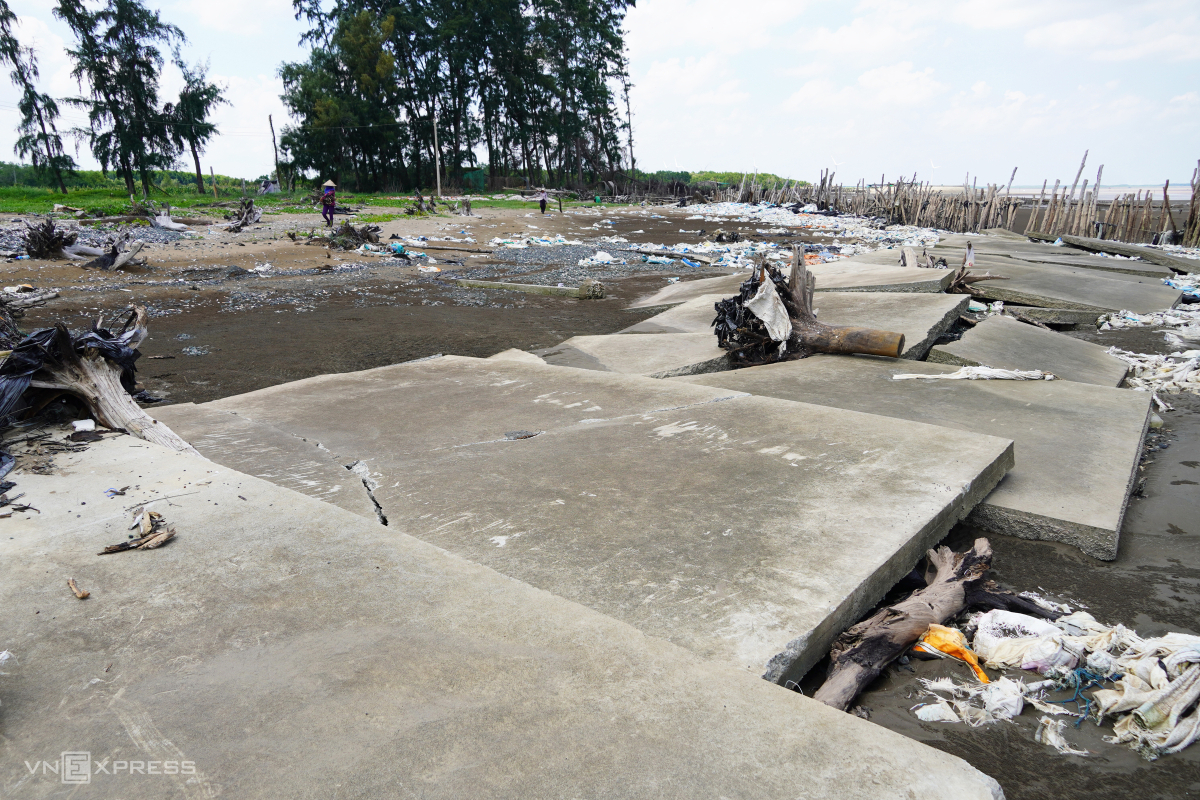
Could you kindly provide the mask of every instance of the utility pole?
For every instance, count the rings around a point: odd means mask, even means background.
[[[274,153],[274,157],[276,172],[276,181],[282,192],[282,175],[279,167],[278,152],[275,133],[273,126],[273,122],[272,115],[268,115],[268,119],[272,137],[272,141]]]
[[[433,127],[435,158],[436,194],[438,200],[441,201],[440,178],[440,153],[438,139],[438,121],[437,100],[435,95],[433,102],[433,117],[434,123]]]

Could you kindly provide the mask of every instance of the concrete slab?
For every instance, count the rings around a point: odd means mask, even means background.
[[[319,377],[214,402],[211,406],[318,442],[340,459],[367,463],[375,497],[391,525],[501,572],[600,611],[708,657],[778,681],[802,674],[827,653],[833,638],[881,598],[949,528],[992,489],[1012,463],[1011,444],[1006,440],[868,415],[626,375],[511,362],[448,357],[356,373]]]
[[[1019,254],[1020,260],[1089,269],[1107,273],[1128,274],[1161,279],[1174,276],[1175,272],[1167,267],[1129,259],[1123,259],[1086,255],[1059,254],[1055,255]]]
[[[631,337],[618,334],[576,336],[554,347],[536,351],[544,362],[553,365],[638,375],[660,378],[725,370],[731,367],[726,351],[718,347],[716,337],[711,333],[665,333],[651,337]]]
[[[511,348],[493,355],[488,359],[522,361],[528,363],[545,363],[540,357],[532,353],[514,348]]]
[[[1129,366],[1107,353],[1104,347],[1030,325],[1002,316],[992,316],[966,331],[960,340],[932,347],[928,358],[930,362],[961,365],[984,365],[998,368],[1047,371],[1064,380],[1114,387],[1120,386]]]
[[[924,293],[844,292],[817,292],[814,296],[814,306],[820,319],[830,324],[870,327],[905,334],[905,349],[902,358],[922,360],[935,340],[966,310],[969,296]],[[621,331],[622,334],[707,333],[711,336],[711,324],[715,315],[714,304],[723,298],[719,295],[705,295],[676,306]]]
[[[895,292],[934,293],[943,291],[952,279],[949,271],[901,267],[856,257],[812,266],[808,270],[815,275],[817,289],[821,291],[861,292]],[[742,271],[732,275],[671,284],[630,304],[628,308],[632,309],[674,305],[709,294],[720,294],[726,297],[736,294],[749,273]]]
[[[1181,299],[1182,293],[1163,284],[1156,278],[1118,273],[1099,273],[1094,270],[1049,264],[1038,264],[999,257],[979,256],[977,260],[976,272],[988,270],[1009,280],[985,281],[973,284],[986,298],[1040,307],[1050,307],[1105,312],[1124,310],[1147,313],[1173,308]]]
[[[1047,324],[1070,325],[1079,327],[1096,326],[1100,315],[1094,311],[1085,311],[1068,309],[1043,308],[1015,305],[1007,305],[1006,310],[1017,313],[1022,316]]]
[[[376,508],[360,475],[353,472],[354,460],[342,463],[320,445],[263,424],[257,424],[229,412],[189,403],[156,408],[154,415],[196,448],[202,455],[231,454],[222,461],[228,467],[364,516],[374,516]]]
[[[3,677],[4,736],[0,780],[8,797],[202,798],[373,798],[406,795],[425,798],[648,797],[803,797],[866,800],[884,796],[1000,800],[999,785],[959,759],[645,635],[631,627],[335,507],[192,457],[121,437],[57,459],[68,474],[15,476],[43,513],[6,519],[0,601],[7,612],[4,647],[14,652]],[[129,507],[153,496],[179,536],[159,550],[96,556],[102,546],[125,539]],[[63,753],[81,753],[88,785],[63,785]],[[112,485],[136,484],[126,497],[109,500],[102,492]],[[73,576],[92,596],[78,601],[64,584]]]
[[[1013,439],[1017,463],[993,492],[971,514],[969,520],[983,529],[1024,538],[1065,542],[1094,557],[1110,561],[1116,557],[1122,521],[1134,481],[1151,402],[1148,394],[1067,381],[998,381],[892,380],[892,375],[903,373],[939,374],[954,371],[953,366],[867,357],[815,356],[804,360],[672,380],[901,418]]]

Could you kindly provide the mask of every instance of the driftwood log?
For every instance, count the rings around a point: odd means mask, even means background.
[[[1027,599],[1001,590],[983,576],[991,566],[992,552],[988,539],[976,539],[972,550],[957,554],[945,546],[927,552],[926,586],[893,605],[881,609],[866,619],[848,629],[836,640],[831,652],[832,663],[826,680],[813,697],[830,706],[844,710],[849,707],[857,695],[879,676],[888,665],[914,645],[931,624],[944,624],[964,610],[973,607],[1008,609],[1043,618],[1054,618],[1058,616]]]
[[[903,334],[868,328],[829,325],[818,320],[813,310],[813,297],[815,290],[815,276],[809,272],[798,249],[793,245],[792,266],[788,289],[793,299],[792,306],[784,300],[792,321],[793,333],[788,344],[788,350],[797,353],[867,354],[898,358],[903,351],[905,339]]]
[[[818,320],[813,309],[815,278],[807,269],[797,249],[793,247],[791,276],[787,278],[776,268],[762,264],[740,288],[739,296],[723,300],[715,304],[717,316],[713,323],[719,346],[729,352],[729,356],[737,366],[748,366],[801,358],[816,353],[845,354],[867,354],[898,358],[904,350],[904,334],[868,328],[830,325]]]
[[[174,450],[197,454],[193,447],[166,426],[156,421],[137,405],[130,394],[133,383],[133,363],[137,357],[137,348],[148,334],[146,308],[138,306],[130,310],[128,320],[116,335],[103,329],[99,321],[91,332],[73,336],[63,324],[33,333],[16,346],[0,368],[0,399],[3,403],[3,417],[7,418],[27,387],[68,393],[82,400],[99,424],[112,429],[122,429],[133,435]]]

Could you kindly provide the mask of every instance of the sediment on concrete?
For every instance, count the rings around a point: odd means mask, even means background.
[[[1010,441],[881,417],[615,373],[511,362],[450,358],[302,381],[214,402],[211,406],[319,442],[339,457],[368,460],[379,487],[374,493],[392,526],[521,580],[589,606],[712,659],[776,680],[800,676],[825,654],[834,637],[866,611],[997,484],[1013,463]],[[170,425],[170,408],[158,410]]]
[[[61,475],[15,474],[43,513],[6,520],[0,600],[7,612],[5,647],[14,653],[3,675],[5,787],[23,797],[59,797],[64,787],[59,774],[32,774],[23,761],[57,760],[62,752],[91,754],[89,797],[384,797],[403,790],[427,798],[634,797],[692,798],[700,796],[771,798],[796,794],[823,800],[867,800],[910,793],[941,800],[995,800],[999,785],[961,760],[650,636],[621,622],[333,506],[192,456],[117,437],[91,444],[87,452],[60,456]],[[178,535],[161,549],[97,556],[100,547],[125,540],[132,506],[162,511]],[[65,585],[69,576],[92,594],[80,602]],[[126,497],[110,500],[103,492],[112,485],[131,487]]]

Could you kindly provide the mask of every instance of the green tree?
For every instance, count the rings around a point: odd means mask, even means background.
[[[319,0],[294,0],[295,15],[311,26],[301,39],[313,48],[308,61],[281,66],[285,103],[298,124],[285,130],[285,144],[301,168],[348,171],[361,187],[392,185],[401,188],[433,184],[433,165],[439,157],[452,181],[476,163],[475,148],[486,144],[490,176],[521,174],[529,181],[580,182],[609,175],[621,160],[620,132],[628,128],[617,112],[614,92],[626,79],[622,23],[629,0],[334,0],[327,11]],[[434,152],[434,119],[440,153]]]
[[[198,191],[203,194],[204,186],[199,155],[203,152],[208,141],[218,133],[217,126],[209,120],[214,108],[221,104],[229,104],[223,95],[224,89],[207,80],[208,64],[201,64],[191,67],[176,52],[175,62],[183,76],[185,84],[176,103],[165,105],[163,115],[168,121],[170,138],[178,150],[190,149],[194,162]]]
[[[29,157],[39,176],[48,170],[52,173],[61,192],[65,195],[67,191],[62,173],[74,171],[74,160],[66,155],[56,125],[59,112],[55,99],[38,91],[35,84],[39,76],[36,54],[32,47],[23,47],[12,30],[16,17],[5,0],[0,0],[0,62],[12,67],[10,75],[13,83],[23,91],[18,107],[22,114],[22,120],[17,129],[19,136],[13,151],[23,158]]]
[[[67,100],[88,113],[88,128],[72,130],[77,137],[86,140],[105,172],[111,167],[117,169],[131,195],[135,190],[134,174],[139,177],[144,195],[149,193],[151,172],[171,167],[178,153],[168,122],[158,104],[159,75],[165,61],[158,46],[187,41],[180,28],[163,22],[158,12],[147,9],[140,0],[110,0],[93,12],[80,0],[60,0],[53,13],[67,24],[76,38],[75,47],[67,51],[76,64],[71,75],[88,88],[88,95]]]

